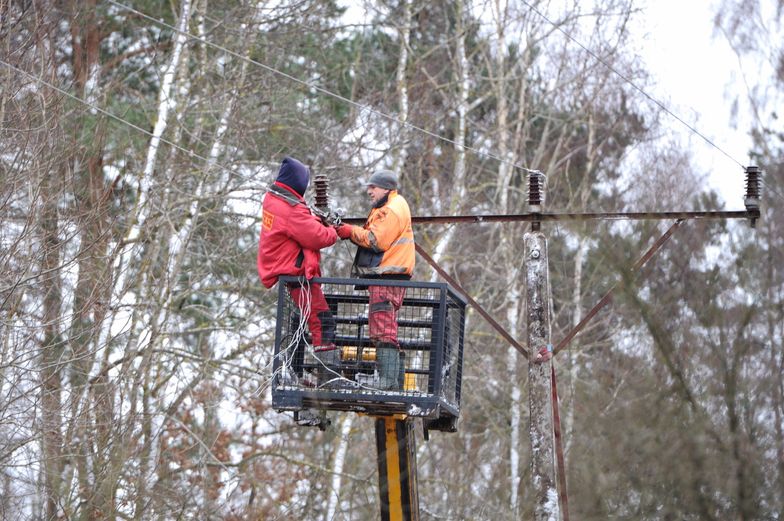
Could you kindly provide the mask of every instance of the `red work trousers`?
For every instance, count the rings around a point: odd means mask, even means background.
[[[375,342],[385,342],[393,344],[399,347],[397,335],[398,331],[397,314],[402,304],[405,292],[405,287],[393,286],[380,286],[370,285],[368,289],[369,291],[369,318],[370,338]]]
[[[334,345],[336,324],[334,318],[321,289],[320,284],[316,283],[304,284],[292,283],[287,285],[288,290],[291,297],[303,314],[311,334],[311,342],[313,346],[319,346]]]

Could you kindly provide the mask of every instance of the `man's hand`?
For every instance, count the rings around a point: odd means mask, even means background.
[[[352,230],[353,226],[348,224],[343,224],[335,228],[338,236],[344,240],[350,238],[352,234]]]

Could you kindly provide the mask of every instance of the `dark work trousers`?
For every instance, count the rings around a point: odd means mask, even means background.
[[[370,337],[375,343],[382,342],[390,343],[399,347],[397,335],[398,333],[397,314],[402,304],[405,292],[405,287],[399,287],[377,286],[371,285],[369,288],[369,319]]]
[[[311,342],[313,346],[323,346],[334,345],[336,324],[332,313],[329,308],[319,283],[306,284],[290,283],[287,288],[291,297],[305,317],[311,336]]]

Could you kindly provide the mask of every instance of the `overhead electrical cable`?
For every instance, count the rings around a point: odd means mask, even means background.
[[[524,0],[521,2],[561,33],[568,39],[577,45],[597,61],[619,77],[669,115],[688,128],[688,129],[742,168],[745,168],[745,166],[690,124],[669,109],[662,103],[649,94],[630,79],[595,53],[542,13],[529,3]]]
[[[531,173],[538,172],[490,153],[460,143],[392,116],[367,105],[352,100],[313,83],[303,80],[253,59],[249,58],[223,46],[213,43],[206,39],[179,29],[136,9],[113,0],[107,0],[112,4],[169,29],[174,32],[195,40],[297,83],[361,109],[448,143],[515,168]],[[713,142],[670,110],[663,104],[648,94],[623,74],[577,40],[534,7],[523,0],[524,4],[603,65],[630,85],[635,89],[712,146],[744,169],[743,165]],[[89,102],[79,98],[56,86],[1,60],[1,63],[87,106],[152,137],[152,133]],[[207,162],[209,159],[161,137],[161,141],[189,155]],[[247,177],[226,166],[213,162],[217,166],[235,176],[246,179]]]
[[[136,9],[125,5],[115,0],[107,0],[112,4],[149,20],[172,31],[224,52],[234,57],[252,64],[304,86],[314,90],[324,95],[329,96],[360,109],[374,114],[387,120],[420,132],[439,140],[461,148],[472,153],[492,159],[517,169],[531,173],[538,171],[504,159],[490,152],[483,151],[458,142],[403,120],[367,105],[342,96],[314,83],[303,80],[259,61],[242,55],[232,50],[186,31],[182,31],[175,27]]]
[[[352,100],[314,83],[303,80],[266,64],[240,54],[230,49],[166,23],[143,12],[114,0],[107,0],[118,8],[124,9],[170,30],[252,64],[314,90],[324,95],[329,96],[360,109],[427,135],[434,138],[471,152],[477,155],[493,159],[501,163],[529,173],[533,173],[538,171],[505,159],[490,152],[483,151],[455,141],[374,108],[368,105]],[[744,165],[706,136],[636,84],[629,78],[606,61],[525,0],[522,3],[609,70],[620,78],[666,113],[672,117],[740,167],[746,169]]]
[[[765,188],[766,191],[770,191],[771,192],[779,198],[780,200],[784,201],[784,196],[781,191],[780,191],[773,185],[763,180],[760,181],[761,186]]]
[[[52,89],[61,94],[115,120],[148,136],[153,138],[153,133],[98,106],[90,102],[78,97],[55,85],[41,78],[0,59],[0,64],[4,65],[12,70],[16,71],[47,87]],[[250,178],[241,174],[232,169],[217,162],[209,159],[191,150],[185,148],[160,136],[160,141],[191,156],[219,167],[234,176],[244,179]]]
[[[679,212],[630,212],[570,213],[554,213],[540,212],[516,214],[488,215],[430,216],[412,217],[412,222],[420,224],[473,223],[477,224],[491,222],[523,222],[544,221],[572,221],[634,219],[686,219],[717,218],[749,218],[749,210],[744,211],[701,211]],[[153,133],[139,126],[72,94],[61,88],[43,79],[0,59],[0,64],[22,74],[43,85],[52,89],[61,94],[146,135],[152,137]],[[199,154],[162,137],[160,141],[188,155],[209,163],[225,171],[231,175],[244,180],[253,179],[215,161],[211,161]],[[358,218],[344,218],[343,222],[359,224],[364,219]]]

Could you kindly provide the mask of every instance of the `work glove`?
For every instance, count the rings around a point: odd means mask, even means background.
[[[336,228],[337,235],[343,240],[351,238],[352,230],[353,226],[348,224],[342,224]]]

